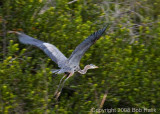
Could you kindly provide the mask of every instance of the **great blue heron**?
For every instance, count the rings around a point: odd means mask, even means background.
[[[88,48],[96,42],[96,40],[98,40],[105,31],[107,27],[107,26],[103,28],[92,34],[76,47],[76,49],[74,50],[69,58],[66,58],[59,49],[58,49],[53,45],[49,43],[44,42],[37,39],[31,37],[21,32],[14,31],[10,31],[7,33],[14,33],[18,35],[18,38],[20,42],[24,44],[28,44],[33,45],[39,48],[45,52],[54,62],[58,64],[58,67],[61,68],[57,70],[53,70],[52,73],[56,73],[58,74],[65,73],[65,74],[60,81],[60,85],[64,77],[67,76],[67,77],[64,81],[61,88],[60,92],[58,92],[59,86],[56,92],[57,96],[59,96],[63,87],[64,84],[66,80],[74,74],[74,72],[78,72],[82,74],[84,74],[86,73],[88,69],[93,69],[98,68],[98,67],[92,64],[88,65],[85,66],[83,70],[80,69],[79,64],[81,59],[84,54],[88,49]]]

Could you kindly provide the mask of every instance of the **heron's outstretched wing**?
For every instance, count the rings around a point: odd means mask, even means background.
[[[28,44],[33,45],[39,48],[45,52],[54,62],[58,64],[59,67],[63,67],[62,66],[67,59],[54,45],[47,43],[31,37],[23,33],[17,32],[13,32],[17,34],[18,34],[19,41],[24,44]]]
[[[87,38],[80,44],[77,46],[75,50],[74,50],[69,58],[69,62],[73,62],[75,65],[79,64],[81,58],[88,49],[89,47],[93,45],[96,41],[97,40],[98,40],[105,31],[108,26],[105,27],[92,34]]]

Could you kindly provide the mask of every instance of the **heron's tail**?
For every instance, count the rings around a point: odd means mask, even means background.
[[[52,69],[51,72],[57,74],[60,70],[61,69]]]

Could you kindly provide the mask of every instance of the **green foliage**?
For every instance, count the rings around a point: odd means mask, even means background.
[[[123,0],[117,0],[116,2],[112,0],[105,0],[97,1],[91,0],[81,1],[79,0],[72,3],[68,0],[56,0],[53,2],[46,0],[3,0],[0,7],[0,23],[2,28],[0,31],[0,49],[2,53],[0,53],[0,113],[39,113],[70,113],[88,113],[93,108],[101,108],[105,109],[110,108],[156,108],[157,113],[159,109],[160,95],[160,77],[160,43],[159,0],[154,1],[144,0],[139,1],[133,0],[126,2]],[[27,46],[19,43],[17,36],[13,35],[7,34],[7,30],[14,30],[23,31],[27,34],[38,39],[54,44],[68,57],[79,43],[92,33],[107,24],[105,23],[110,23],[110,27],[104,36],[95,43],[87,52],[82,59],[80,64],[81,68],[88,64],[92,63],[100,67],[98,68],[100,69],[90,70],[84,76],[77,73],[66,82],[61,95],[57,102],[54,98],[54,93],[57,88],[62,75],[56,75],[51,73],[51,69],[55,69],[59,67],[52,61],[40,50],[32,46]],[[106,92],[107,94],[104,104],[101,104]]]

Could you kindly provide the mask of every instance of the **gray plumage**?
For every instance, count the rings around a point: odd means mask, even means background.
[[[45,52],[54,62],[58,64],[58,67],[61,69],[53,70],[52,73],[56,73],[60,74],[62,73],[66,73],[63,77],[60,82],[61,84],[62,79],[66,76],[68,76],[63,82],[61,90],[62,90],[64,84],[67,79],[75,73],[73,72],[78,72],[82,74],[84,74],[86,73],[88,69],[93,69],[98,68],[98,67],[92,64],[88,65],[85,66],[83,70],[80,69],[79,64],[79,63],[81,59],[84,54],[88,49],[90,47],[98,40],[105,31],[108,26],[104,27],[104,28],[97,31],[92,34],[76,47],[69,58],[66,58],[59,49],[58,49],[53,45],[49,43],[44,42],[37,39],[31,37],[23,33],[15,31],[10,31],[7,33],[14,33],[18,35],[18,38],[21,43],[26,44],[33,45],[39,48]],[[56,93],[57,97],[60,95],[61,91],[59,93],[57,89]],[[58,88],[59,90],[59,87]]]
[[[41,41],[37,39],[35,39],[23,33],[21,33],[17,32],[18,36],[20,42],[24,44],[28,44],[33,45],[39,48],[45,52],[54,62],[58,64],[59,67],[62,67],[62,64],[68,59],[58,50],[60,49],[57,49],[54,45]]]
[[[90,47],[97,41],[95,40],[98,40],[104,32],[106,30],[107,26],[105,27],[104,28],[99,30],[96,32],[92,34],[87,38],[80,44],[77,46],[75,50],[74,50],[69,58],[69,61],[77,65],[79,65],[79,63],[81,59],[84,54],[88,49]]]
[[[92,34],[76,47],[76,49],[72,52],[71,56],[67,59],[62,53],[62,52],[53,45],[49,43],[44,42],[37,39],[31,37],[23,33],[14,31],[9,31],[9,33],[16,33],[18,36],[20,42],[24,44],[28,44],[33,45],[39,48],[45,52],[54,62],[58,64],[58,68],[59,67],[62,69],[54,70],[53,73],[58,73],[58,74],[67,72],[72,74],[77,71],[82,74],[87,73],[85,72],[89,69],[97,68],[97,66],[91,64],[86,67],[86,69],[82,70],[80,69],[79,64],[80,61],[85,52],[87,51],[89,47],[93,45],[101,36],[104,32],[106,30],[107,26],[97,31]]]

